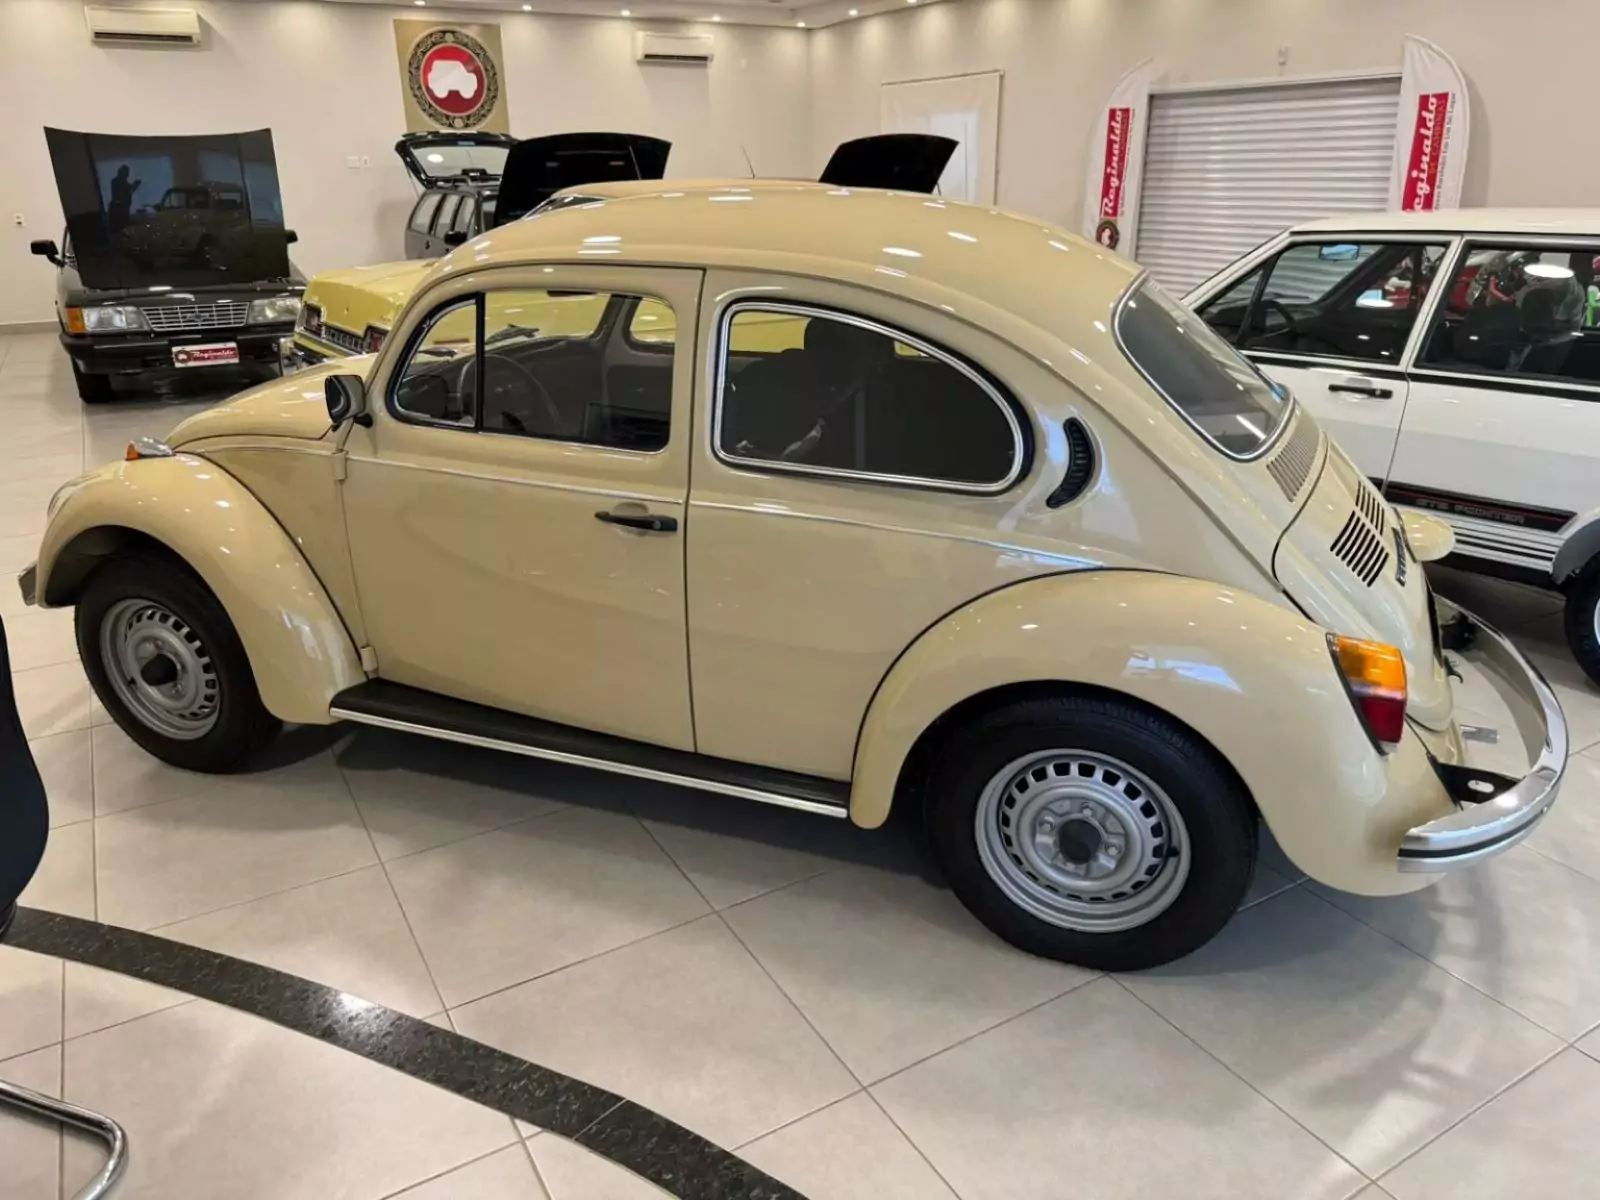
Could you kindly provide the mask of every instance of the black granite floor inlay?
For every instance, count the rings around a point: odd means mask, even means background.
[[[336,1046],[566,1138],[631,1171],[682,1200],[806,1200],[801,1194],[703,1137],[626,1098],[410,1016],[284,972],[154,935],[36,909],[19,908],[3,943],[123,974],[243,1011]]]

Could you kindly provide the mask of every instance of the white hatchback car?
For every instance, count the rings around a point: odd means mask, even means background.
[[[1467,210],[1420,214],[1370,214],[1312,222],[1277,236],[1212,277],[1184,298],[1213,328],[1301,399],[1391,502],[1437,513],[1453,526],[1457,566],[1559,589],[1565,594],[1567,638],[1581,667],[1600,683],[1600,211]]]

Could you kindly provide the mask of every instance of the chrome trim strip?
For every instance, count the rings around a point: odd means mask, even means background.
[[[1556,801],[1565,771],[1569,744],[1567,725],[1559,700],[1536,666],[1499,631],[1448,602],[1438,602],[1465,614],[1476,628],[1477,636],[1497,667],[1511,677],[1522,676],[1544,727],[1544,744],[1528,774],[1509,790],[1490,800],[1460,810],[1409,830],[1401,841],[1397,861],[1398,870],[1405,873],[1436,873],[1465,866],[1506,851],[1529,835]],[[1441,620],[1455,615],[1443,610]]]
[[[333,706],[329,716],[358,723],[583,767],[659,782],[723,794],[823,816],[848,818],[848,808],[749,787],[663,771],[562,751],[552,750],[476,735],[441,729],[396,719],[355,712]]]
[[[767,473],[790,474],[861,481],[980,496],[1000,495],[1012,488],[1030,465],[1022,428],[1011,402],[991,383],[962,360],[912,334],[855,314],[822,306],[786,301],[736,298],[725,305],[718,317],[715,353],[715,384],[710,447],[715,457],[728,466]],[[746,458],[724,452],[721,444],[723,401],[726,385],[730,329],[733,318],[741,311],[775,312],[836,321],[873,332],[909,346],[957,371],[984,392],[1004,415],[1013,438],[1014,453],[1011,469],[1001,481],[982,485],[925,477],[901,476],[835,468],[807,466],[778,460]]]

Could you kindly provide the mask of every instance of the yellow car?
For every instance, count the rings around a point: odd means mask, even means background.
[[[1056,226],[978,207],[883,191],[773,186],[692,188],[573,206],[498,230],[428,268],[375,357],[337,360],[242,394],[60,489],[22,593],[29,603],[75,607],[78,647],[93,688],[113,720],[153,756],[193,771],[237,771],[286,723],[356,722],[666,782],[877,827],[899,806],[915,808],[953,890],[995,933],[1032,952],[1105,970],[1149,967],[1194,950],[1224,926],[1247,893],[1263,819],[1293,862],[1322,884],[1372,895],[1411,891],[1520,842],[1556,801],[1569,739],[1556,696],[1509,640],[1433,597],[1419,561],[1449,552],[1450,530],[1431,516],[1399,517],[1303,409],[1129,262]],[[1467,764],[1450,671],[1497,687],[1525,718],[1528,769],[1514,778]]]

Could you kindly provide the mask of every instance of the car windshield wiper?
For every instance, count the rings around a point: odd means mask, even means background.
[[[527,327],[515,325],[509,325],[488,336],[485,342],[486,345],[493,345],[500,342],[520,337],[537,338],[540,332],[537,327]]]

